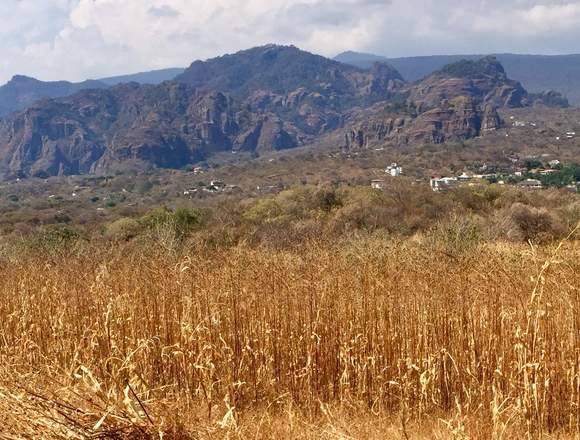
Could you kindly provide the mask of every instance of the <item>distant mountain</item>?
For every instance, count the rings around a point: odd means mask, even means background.
[[[142,84],[151,84],[155,85],[173,79],[186,69],[180,68],[173,68],[113,77],[96,80],[89,80],[77,83],[62,81],[47,82],[20,75],[14,76],[8,83],[0,87],[0,118],[12,112],[25,109],[40,99],[65,97],[86,89],[101,89],[118,84],[134,82]]]
[[[571,104],[576,106],[580,105],[580,55],[567,55],[555,56],[533,55],[499,54],[495,56],[504,67],[509,77],[516,79],[530,92],[537,93],[552,90],[559,92],[568,98]],[[417,81],[449,64],[457,62],[463,59],[470,60],[478,60],[482,55],[454,55],[411,57],[405,58],[388,58],[375,55],[353,52],[345,52],[334,58],[338,61],[354,65],[361,68],[368,68],[378,61],[387,62],[399,71],[407,81]]]
[[[461,96],[467,96],[482,104],[497,107],[522,107],[528,103],[528,96],[527,92],[520,83],[509,78],[504,68],[497,58],[489,56],[475,61],[462,60],[448,65],[428,76],[411,88],[409,99],[421,108],[434,108],[446,100],[448,101]]]
[[[304,145],[320,135],[343,125],[343,112],[355,106],[363,106],[398,96],[405,84],[399,72],[387,64],[374,64],[371,69],[365,70],[303,51],[293,46],[267,45],[204,61],[196,61],[175,80],[202,90],[224,92],[254,113],[270,119],[284,121],[296,145]]]
[[[64,97],[38,101],[23,111],[12,114],[0,121],[0,179],[22,177],[98,173],[155,168],[179,168],[205,159],[219,152],[242,151],[259,153],[311,144],[327,136],[343,133],[344,148],[362,148],[373,143],[388,142],[402,145],[418,143],[439,143],[476,137],[503,125],[496,108],[528,106],[538,99],[557,103],[559,95],[549,94],[531,97],[519,83],[510,79],[497,59],[490,57],[475,61],[462,61],[442,68],[421,81],[408,85],[396,69],[386,63],[376,63],[366,70],[305,52],[295,47],[268,45],[205,61],[196,61],[174,80],[157,85],[140,85],[134,82],[106,88],[94,88]]]
[[[170,68],[168,69],[157,70],[111,77],[97,80],[110,86],[118,85],[118,84],[134,82],[141,84],[147,84],[156,85],[166,81],[172,80],[176,77],[184,72],[185,68]]]
[[[363,69],[368,69],[375,63],[379,61],[391,63],[393,66],[398,65],[398,69],[406,80],[410,82],[415,82],[442,68],[447,65],[455,63],[464,59],[472,61],[481,58],[481,55],[451,55],[392,58],[371,54],[348,51],[337,55],[334,59],[337,61],[356,66]]]
[[[14,111],[25,109],[40,99],[62,97],[76,93],[81,90],[93,88],[94,89],[104,88],[108,86],[100,81],[93,81],[91,80],[79,83],[74,83],[63,81],[49,82],[45,82],[29,77],[19,75],[13,77],[9,82],[0,87],[0,117],[4,116]]]
[[[373,54],[351,51],[347,51],[341,53],[332,59],[339,62],[356,66],[363,69],[367,69],[377,62],[388,62],[388,57]]]
[[[256,93],[287,94],[302,89],[329,97],[333,95],[366,96],[378,92],[379,96],[383,92],[372,88],[377,86],[375,79],[386,79],[392,83],[383,85],[389,88],[396,88],[396,82],[403,83],[401,74],[385,63],[374,68],[369,74],[358,68],[303,51],[293,46],[267,45],[216,58],[206,61],[196,61],[175,80],[197,87],[223,91],[237,97],[247,98]]]
[[[220,151],[265,151],[292,148],[312,141],[322,134],[341,127],[343,111],[354,106],[388,99],[397,94],[404,84],[399,73],[384,64],[367,71],[310,54],[291,47],[267,46],[225,57],[195,63],[174,81],[155,86],[130,83],[107,89],[86,90],[68,97],[38,102],[26,110],[10,116],[0,123],[0,178],[92,173],[133,168],[141,170],[152,167],[177,168],[203,159]]]
[[[531,103],[529,95],[521,84],[508,78],[503,67],[495,57],[486,57],[476,61],[463,60],[446,66],[407,88],[407,100],[404,107],[394,107],[391,102],[381,103],[366,109],[360,110],[348,128],[346,135],[346,148],[361,148],[384,142],[394,142],[398,144],[413,144],[422,143],[439,144],[451,140],[464,140],[480,136],[501,127],[502,122],[497,112],[497,108],[523,107]]]

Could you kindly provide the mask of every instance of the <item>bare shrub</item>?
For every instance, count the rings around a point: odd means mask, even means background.
[[[104,234],[106,238],[116,241],[127,241],[136,237],[142,232],[143,228],[137,220],[132,218],[121,218],[110,224],[106,226]]]
[[[516,203],[510,207],[509,214],[511,218],[519,228],[522,239],[528,241],[547,242],[563,236],[566,232],[564,226],[559,219],[546,208],[535,208],[520,203]]]
[[[481,223],[481,219],[473,216],[460,216],[456,214],[452,214],[449,218],[439,222],[429,233],[427,241],[428,246],[435,250],[439,250],[449,256],[457,257],[467,252],[472,250],[482,242],[483,236]]]

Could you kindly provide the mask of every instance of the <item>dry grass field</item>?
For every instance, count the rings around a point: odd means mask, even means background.
[[[538,247],[514,243],[481,244],[455,256],[421,240],[389,240],[376,235],[338,240],[334,243],[310,243],[292,250],[242,246],[212,250],[191,248],[177,253],[135,242],[120,246],[86,243],[54,253],[4,253],[0,258],[0,439],[124,439],[235,439],[504,439],[523,438],[578,439],[580,434],[580,247],[575,234],[561,242]]]

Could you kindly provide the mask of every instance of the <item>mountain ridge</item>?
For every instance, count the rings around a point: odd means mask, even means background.
[[[135,82],[141,84],[157,85],[163,82],[173,79],[184,72],[185,68],[165,68],[167,69],[162,69],[138,72],[130,74],[125,74],[102,78],[96,80],[112,86],[124,83]]]
[[[101,89],[123,83],[136,82],[142,84],[151,84],[156,85],[172,79],[185,70],[180,68],[164,69],[99,79],[91,79],[80,82],[60,81],[44,81],[24,75],[14,75],[10,81],[0,87],[0,118],[16,111],[23,110],[39,100],[64,97],[88,89]]]
[[[540,93],[551,90],[558,92],[567,97],[572,105],[580,106],[580,54],[554,55],[544,55],[500,53],[491,55],[496,57],[504,67],[509,77],[521,82],[528,91],[534,93]],[[464,59],[469,60],[476,60],[486,56],[473,54],[459,55],[437,55],[391,58],[378,55],[350,51],[346,51],[333,58],[341,62],[352,64],[361,68],[369,68],[375,61],[381,61],[389,63],[399,71],[407,81],[414,82],[420,80],[444,66]]]
[[[41,99],[62,97],[73,94],[84,89],[95,88],[106,88],[106,84],[96,80],[88,80],[78,83],[74,83],[66,81],[41,81],[34,78],[22,75],[16,75],[4,85],[0,87],[0,117],[4,116],[14,111],[22,110]]]
[[[84,90],[70,96],[39,101],[31,106],[0,121],[0,179],[76,174],[95,174],[132,169],[177,168],[198,162],[218,153],[244,151],[258,154],[309,145],[332,133],[343,133],[345,148],[361,148],[376,142],[388,142],[402,145],[420,143],[440,143],[473,138],[500,127],[502,122],[497,113],[497,107],[517,107],[530,105],[530,97],[521,84],[508,78],[501,64],[493,58],[456,64],[434,73],[421,82],[408,84],[396,69],[387,64],[375,63],[371,69],[364,70],[309,53],[292,46],[268,45],[204,61],[195,62],[174,80],[157,85],[122,84],[113,87]]]
[[[329,85],[334,88],[349,88],[352,93],[361,84],[354,84],[357,80],[361,82],[369,79],[367,74],[377,73],[377,69],[362,69],[321,56],[303,51],[294,46],[266,45],[203,61],[194,61],[176,80],[193,86],[218,90],[227,90],[234,96],[246,98],[257,89],[276,94],[285,94],[306,86],[312,87],[315,82],[319,92],[324,93]],[[395,68],[381,74],[390,75],[390,79],[404,82],[403,78]]]

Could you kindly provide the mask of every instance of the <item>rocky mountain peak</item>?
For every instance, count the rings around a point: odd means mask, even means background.
[[[182,74],[176,80],[195,87],[222,91],[238,98],[245,99],[258,92],[286,95],[301,89],[327,96],[337,94],[354,96],[362,94],[361,91],[371,79],[380,79],[385,82],[396,80],[403,82],[402,76],[393,68],[384,64],[377,66],[370,72],[304,51],[292,46],[267,45],[203,61],[196,61]]]
[[[32,83],[36,83],[40,82],[40,81],[34,78],[24,75],[14,75],[11,79],[7,84],[13,84]]]
[[[350,148],[354,146],[360,147],[375,143],[390,142],[401,144],[434,143],[438,144],[451,140],[464,140],[483,135],[501,127],[503,122],[496,110],[501,107],[520,107],[530,104],[530,99],[525,89],[519,83],[508,78],[501,64],[495,57],[487,57],[474,61],[466,60],[451,64],[421,81],[411,85],[405,90],[408,94],[404,116],[384,112],[384,106],[364,110],[355,118],[357,122],[347,129],[346,146]],[[553,101],[558,102],[557,96],[547,96]]]
[[[371,68],[370,71],[371,74],[376,77],[388,78],[392,80],[398,80],[402,82],[405,81],[403,77],[394,67],[389,64],[385,62],[375,62]]]
[[[450,64],[444,67],[439,71],[434,73],[433,75],[443,75],[456,78],[472,78],[491,77],[498,80],[506,80],[507,76],[504,68],[495,56],[488,56],[477,60],[462,60],[458,62]]]
[[[500,127],[502,123],[496,109],[500,107],[517,107],[541,100],[557,103],[562,99],[554,93],[532,99],[520,84],[507,78],[502,66],[493,58],[453,64],[417,83],[407,85],[399,72],[387,63],[377,63],[367,69],[351,66],[303,51],[293,46],[268,45],[204,61],[196,61],[175,80],[156,85],[124,84],[110,88],[97,83],[44,82],[25,77],[17,77],[9,84],[0,88],[0,115],[3,98],[29,110],[13,113],[0,122],[0,178],[95,173],[153,168],[179,168],[205,159],[214,154],[234,151],[265,152],[312,144],[325,135],[336,135],[346,130],[346,145],[350,148],[385,142],[403,145],[413,143],[440,143],[456,139],[469,139]],[[20,92],[16,84],[31,83]]]
[[[236,95],[247,95],[259,88],[266,88],[275,92],[287,92],[291,89],[295,89],[299,84],[309,80],[314,80],[320,73],[321,67],[328,67],[329,63],[323,58],[302,51],[292,46],[266,45],[214,58],[204,61],[195,61],[176,80],[190,85],[194,87],[210,88],[215,90],[226,91]]]
[[[461,96],[468,96],[474,99],[478,105],[484,105],[490,103],[497,107],[521,107],[527,104],[528,96],[527,92],[520,83],[508,78],[503,67],[495,57],[485,57],[476,61],[464,60],[451,64],[436,72],[414,85],[410,90],[410,100],[424,110],[436,107],[444,100],[449,100]]]

